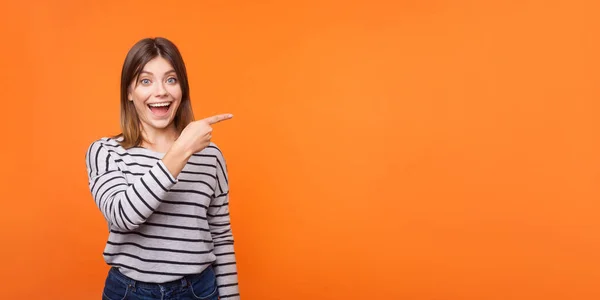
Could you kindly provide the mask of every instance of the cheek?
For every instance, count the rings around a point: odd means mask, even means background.
[[[144,103],[148,97],[147,92],[146,94],[143,90],[137,89],[135,90],[133,94],[133,101],[136,108],[138,110],[145,108],[145,103]]]
[[[133,96],[135,100],[143,102],[144,101],[151,96],[151,89],[143,87],[139,87],[135,89],[133,93]]]
[[[168,91],[171,96],[177,100],[181,100],[182,95],[182,91],[180,86],[178,85],[174,86],[171,86],[167,88]]]
[[[143,102],[136,100],[134,100],[134,105],[139,117],[143,118],[143,117],[145,113],[146,106]]]

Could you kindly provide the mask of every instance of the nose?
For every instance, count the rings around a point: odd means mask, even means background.
[[[162,83],[159,82],[157,85],[156,91],[156,95],[157,97],[161,97],[167,95],[167,91]]]

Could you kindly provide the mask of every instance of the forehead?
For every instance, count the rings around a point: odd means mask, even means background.
[[[164,58],[160,56],[157,56],[151,60],[143,67],[142,72],[147,71],[145,72],[150,72],[156,75],[157,74],[162,74],[170,71],[174,71],[174,69],[170,62]]]

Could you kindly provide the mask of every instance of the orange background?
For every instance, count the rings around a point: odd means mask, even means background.
[[[180,47],[189,72],[193,105],[197,119],[226,111],[235,114],[234,119],[215,126],[215,141],[224,152],[230,171],[232,222],[235,236],[242,299],[415,299],[424,300],[513,299],[600,299],[599,136],[600,5],[591,1],[375,1],[185,1],[51,1],[7,1],[1,5],[2,46],[1,50],[2,134],[0,210],[1,258],[0,299],[99,299],[108,268],[101,259],[107,228],[89,193],[84,160],[86,148],[95,139],[118,132],[120,71],[126,52],[137,40],[149,36],[166,36]]]

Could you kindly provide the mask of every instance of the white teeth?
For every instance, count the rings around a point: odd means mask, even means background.
[[[154,107],[158,107],[169,106],[170,104],[170,102],[165,102],[167,103],[155,103],[149,104],[149,106]]]

